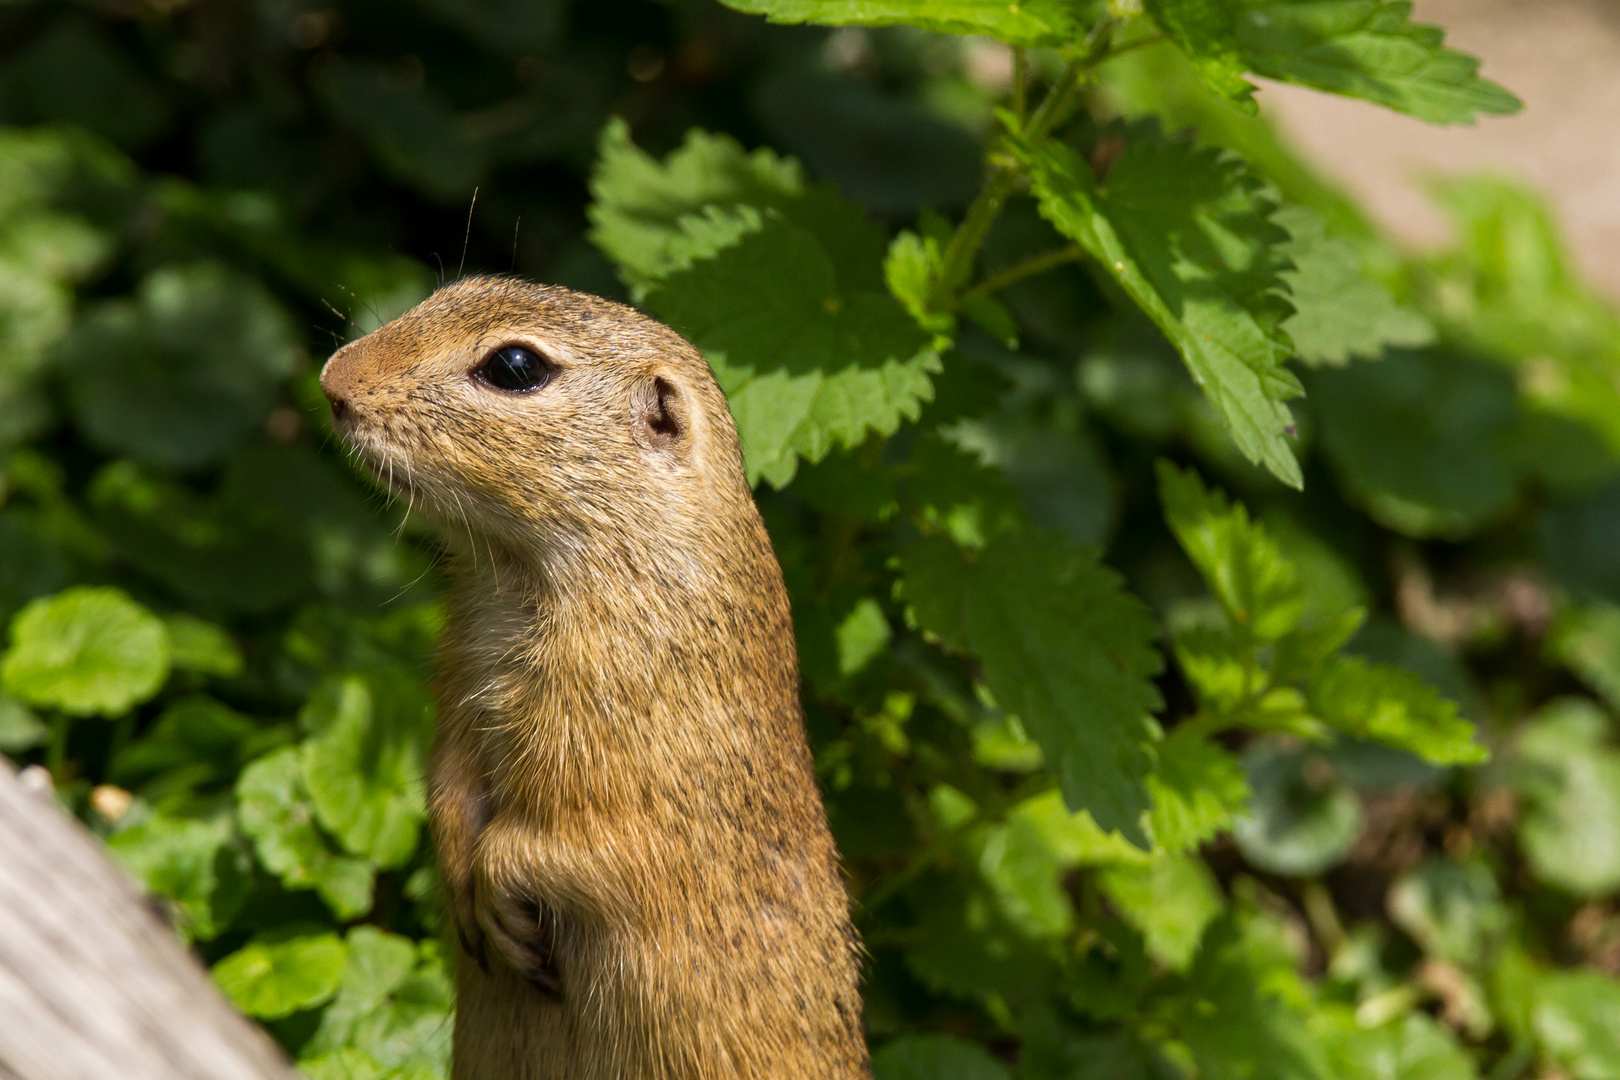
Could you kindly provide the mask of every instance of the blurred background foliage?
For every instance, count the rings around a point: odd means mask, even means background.
[[[1620,1078],[1620,314],[1582,282],[1536,195],[1487,177],[1436,186],[1456,239],[1441,253],[1403,253],[1284,144],[1164,3],[1149,6],[1190,54],[1144,40],[1097,67],[1062,135],[1101,177],[1143,145],[1239,191],[1294,304],[1278,308],[1306,393],[1291,415],[1302,492],[1249,463],[1163,333],[1092,263],[1065,256],[1047,272],[936,305],[906,282],[980,193],[999,106],[1063,70],[1059,54],[912,28],[782,27],[701,0],[16,0],[0,5],[0,533],[0,751],[41,774],[155,896],[237,1005],[262,1020],[311,1077],[443,1077],[453,1001],[420,789],[440,575],[431,531],[378,496],[331,441],[315,377],[321,358],[463,272],[511,272],[641,303],[704,343],[742,423],[751,472],[795,601],[811,739],[867,949],[867,1022],[880,1078]],[[772,274],[801,263],[850,300],[830,344],[781,376],[837,387],[788,425],[771,418],[781,393],[713,303],[728,288],[786,319],[804,314]],[[1065,244],[1027,194],[1015,194],[983,241],[980,280]],[[1140,125],[1149,119],[1247,159],[1200,157]],[[1128,28],[1143,16],[1122,4],[1069,6]]]

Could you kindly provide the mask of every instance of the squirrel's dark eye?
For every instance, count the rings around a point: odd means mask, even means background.
[[[497,350],[486,359],[473,373],[476,378],[490,386],[507,392],[526,392],[540,388],[548,382],[555,369],[553,365],[529,349],[516,345],[508,345]]]

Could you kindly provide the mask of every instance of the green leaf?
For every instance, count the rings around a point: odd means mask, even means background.
[[[154,695],[167,679],[170,663],[170,647],[163,622],[117,588],[79,586],[29,604],[16,617],[11,626],[12,645],[0,666],[0,681],[7,693],[32,705],[58,709],[74,716],[102,715],[116,716]]]
[[[238,820],[244,833],[253,839],[258,859],[289,888],[314,888],[339,918],[352,919],[371,908],[375,870],[370,864],[336,854],[315,828],[313,808],[301,777],[299,748],[287,747],[259,759],[243,770],[236,786]]]
[[[1354,1011],[1333,1009],[1318,1014],[1320,1021],[1312,1026],[1326,1048],[1334,1068],[1333,1075],[1348,1080],[1473,1080],[1479,1074],[1476,1064],[1451,1033],[1423,1012],[1414,1012],[1370,1030],[1356,1021]]]
[[[1409,22],[1412,4],[1399,0],[1146,0],[1145,7],[1159,25],[1189,56],[1206,84],[1235,104],[1253,112],[1252,88],[1243,77],[1245,72],[1371,101],[1436,124],[1471,123],[1478,114],[1503,115],[1518,111],[1522,104],[1507,90],[1478,76],[1478,60],[1444,46],[1440,28]]]
[[[188,938],[208,940],[222,932],[236,912],[247,889],[246,853],[233,843],[234,831],[229,817],[200,820],[173,817],[154,812],[138,822],[113,834],[108,841],[109,850],[121,865],[150,892],[177,902],[187,918],[182,928]]]
[[[932,397],[930,375],[940,369],[927,337],[889,295],[839,282],[830,252],[816,236],[773,212],[737,242],[671,276],[645,296],[648,308],[702,348],[732,405],[751,482],[763,477],[779,488],[792,480],[800,456],[817,462],[836,446],[857,446],[870,433],[891,434],[903,419],[917,419],[922,403]]]
[[[765,15],[772,23],[877,26],[907,25],[942,33],[989,35],[1011,44],[1054,46],[1079,43],[1091,21],[1090,5],[1068,0],[1028,0],[1013,4],[996,0],[781,0],[723,0],[728,6],[743,12]]]
[[[1233,836],[1247,860],[1265,871],[1288,876],[1314,876],[1344,860],[1361,834],[1365,820],[1356,793],[1330,773],[1324,758],[1312,751],[1287,748],[1271,742],[1256,742],[1245,752],[1243,761],[1252,795],[1248,814],[1235,822]]]
[[[1377,359],[1388,346],[1417,348],[1434,343],[1437,334],[1432,324],[1418,311],[1400,305],[1386,286],[1364,274],[1360,257],[1352,244],[1329,236],[1321,216],[1304,207],[1287,206],[1272,218],[1290,232],[1292,239],[1283,249],[1294,268],[1282,273],[1296,312],[1282,323],[1301,360],[1309,365],[1343,366],[1353,358]]]
[[[177,669],[204,675],[231,678],[242,672],[243,658],[233,639],[218,626],[186,613],[178,613],[165,618],[170,644],[172,665]]]
[[[55,367],[65,373],[64,386],[80,428],[92,442],[154,465],[189,468],[213,462],[263,421],[276,403],[282,382],[302,363],[302,353],[289,319],[262,285],[236,271],[209,264],[159,269],[144,278],[134,298],[106,301],[89,311],[55,350]]]
[[[216,963],[211,971],[216,984],[244,1013],[262,1019],[276,1019],[324,1003],[336,992],[344,969],[347,952],[344,943],[333,933],[298,936],[279,942],[254,941]]]
[[[1158,746],[1158,769],[1149,777],[1148,786],[1154,803],[1148,818],[1156,847],[1173,854],[1191,850],[1230,826],[1235,817],[1246,812],[1251,793],[1241,765],[1230,753],[1210,741],[1184,730],[1175,730]]]
[[[444,1076],[448,1062],[452,992],[433,941],[421,943],[369,926],[357,926],[347,933],[348,960],[337,994],[322,1015],[320,1026],[301,1050],[306,1059],[356,1047],[382,1066],[430,1068],[435,1075]]]
[[[1567,1075],[1582,1080],[1620,1080],[1620,982],[1597,971],[1555,972],[1538,979],[1531,1021],[1544,1055]]]
[[[1620,710],[1620,606],[1599,603],[1580,609],[1572,609],[1560,618],[1551,638],[1551,645],[1554,652],[1567,667],[1602,696],[1611,709]]]
[[[1388,904],[1391,919],[1421,946],[1426,954],[1469,966],[1480,964],[1491,956],[1490,950],[1508,928],[1509,912],[1502,902],[1500,889],[1488,866],[1480,862],[1431,858],[1400,877],[1390,889]]]
[[[1294,350],[1279,325],[1292,311],[1283,294],[1285,231],[1270,221],[1276,202],[1235,157],[1162,137],[1150,123],[1120,130],[1126,146],[1101,183],[1078,153],[1053,139],[1034,147],[1013,136],[1010,147],[1028,169],[1041,213],[1061,232],[1080,243],[1170,340],[1226,424],[1242,454],[1296,488],[1303,484],[1299,467],[1285,439],[1293,420],[1284,402],[1302,393],[1297,379],[1282,366]]]
[[[1097,880],[1125,921],[1142,933],[1150,956],[1174,970],[1187,970],[1196,952],[1205,930],[1223,911],[1226,903],[1213,876],[1203,862],[1194,856],[1161,854],[1145,866],[1114,866],[1103,871]]]
[[[1056,536],[1025,530],[996,536],[980,553],[969,553],[942,539],[924,540],[901,552],[904,590],[920,625],[957,651],[973,653],[982,665],[985,682],[1003,708],[1019,717],[1041,747],[1070,807],[1089,810],[1099,825],[1146,846],[1142,816],[1151,804],[1146,785],[1156,727],[1148,714],[1162,703],[1151,680],[1163,663],[1152,644],[1157,629],[1145,606],[1125,591],[1118,575]]]
[[[1263,642],[1273,642],[1297,627],[1306,601],[1294,567],[1263,526],[1251,520],[1242,504],[1230,504],[1222,493],[1206,488],[1193,470],[1181,471],[1162,459],[1156,465],[1166,522],[1239,630]]]
[[[50,730],[22,703],[11,698],[0,695],[0,753],[15,754],[46,743]]]
[[[1332,1075],[1321,1046],[1306,1027],[1306,1018],[1287,996],[1291,983],[1297,985],[1292,958],[1258,925],[1241,925],[1231,917],[1219,920],[1208,929],[1184,989],[1164,1004],[1163,1017],[1171,1036],[1187,1047],[1200,1077],[1243,1077],[1252,1080],[1330,1080]]]
[[[1477,764],[1489,758],[1487,749],[1475,740],[1473,724],[1459,716],[1456,703],[1445,698],[1412,673],[1393,665],[1373,664],[1356,657],[1340,656],[1329,662],[1309,683],[1308,698],[1313,715],[1337,730],[1415,754],[1434,764]]]
[[[932,1034],[905,1036],[889,1041],[872,1055],[873,1080],[1012,1080],[1012,1074],[1005,1064],[991,1057],[980,1044],[950,1035]]]
[[[1328,457],[1351,499],[1364,506],[1376,521],[1412,536],[1458,538],[1479,530],[1508,512],[1517,497],[1520,479],[1515,453],[1518,407],[1513,379],[1497,366],[1444,353],[1393,352],[1380,362],[1314,371],[1309,378],[1310,399]]]
[[[403,675],[377,672],[330,678],[315,689],[300,716],[301,726],[316,733],[302,745],[300,760],[302,775],[318,820],[349,852],[386,868],[403,865],[414,853],[426,811],[423,782],[426,737],[432,721],[432,702],[419,683]]]
[[[692,339],[705,353],[730,400],[750,477],[782,486],[792,479],[800,456],[816,462],[835,446],[856,446],[872,431],[888,435],[903,418],[915,419],[931,394],[930,375],[940,369],[928,337],[886,292],[883,281],[884,235],[858,208],[826,187],[806,186],[797,164],[764,151],[748,154],[730,138],[695,131],[661,163],[633,146],[624,123],[615,121],[603,131],[600,160],[592,180],[592,240],[618,264],[622,275],[653,313]]]
[[[1521,183],[1495,176],[1480,175],[1432,183],[1431,194],[1450,220],[1458,246],[1440,256],[1428,270],[1434,279],[1430,289],[1436,311],[1451,334],[1521,371],[1519,391],[1540,413],[1577,420],[1603,440],[1609,454],[1584,454],[1547,477],[1550,483],[1568,482],[1595,468],[1604,471],[1620,447],[1620,313],[1613,300],[1594,287],[1580,268],[1545,196]]]
[[[1566,698],[1544,708],[1519,732],[1514,784],[1526,802],[1517,827],[1521,844],[1535,878],[1579,895],[1602,895],[1620,887],[1620,753],[1606,744],[1610,719],[1590,701]]]
[[[632,144],[627,123],[615,116],[603,130],[591,179],[590,238],[616,265],[625,281],[640,293],[697,258],[714,254],[724,245],[722,221],[737,221],[730,213],[738,206],[781,209],[804,196],[807,186],[797,162],[777,156],[767,148],[748,153],[731,137],[693,129],[681,146],[659,162]],[[720,220],[705,214],[713,210],[727,212]]]

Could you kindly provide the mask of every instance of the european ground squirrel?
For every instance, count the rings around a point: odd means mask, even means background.
[[[557,287],[480,276],[444,287],[409,313],[336,352],[320,375],[342,438],[393,488],[443,527],[454,580],[440,662],[439,724],[430,773],[430,816],[447,897],[462,946],[453,1054],[455,1080],[867,1077],[858,987],[858,945],[804,734],[792,624],[782,576],[744,475],[734,422],[701,354],[673,331],[625,306]]]

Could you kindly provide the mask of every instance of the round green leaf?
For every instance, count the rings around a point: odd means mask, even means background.
[[[72,715],[118,715],[153,696],[166,680],[170,665],[170,646],[163,622],[116,587],[77,587],[27,605],[12,623],[12,646],[0,667],[0,682],[7,693],[32,705],[55,708]]]
[[[302,746],[302,776],[320,824],[335,836],[349,853],[386,867],[402,865],[416,849],[420,828],[426,812],[422,780],[425,747],[433,705],[419,684],[409,677],[382,672],[331,678],[315,690],[300,719],[305,727],[318,732]]]
[[[1261,742],[1252,746],[1244,755],[1244,765],[1252,791],[1249,814],[1234,821],[1233,836],[1248,861],[1262,869],[1286,876],[1312,876],[1343,860],[1361,834],[1364,821],[1360,801],[1353,790],[1333,776],[1325,758],[1312,751]]]
[[[346,964],[347,948],[335,933],[294,937],[278,943],[253,942],[223,959],[211,969],[217,985],[243,1012],[261,1019],[275,1019],[324,1003],[336,992]]]

